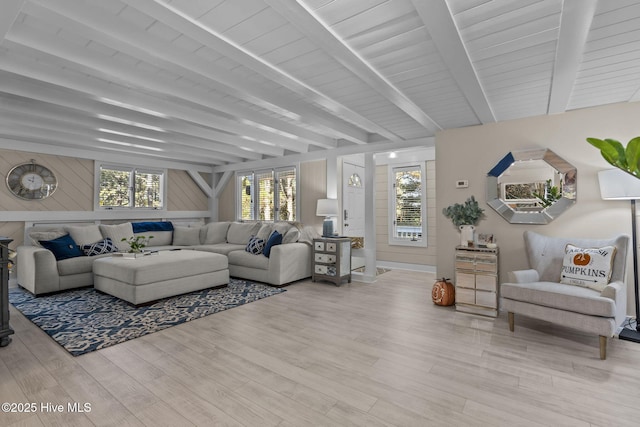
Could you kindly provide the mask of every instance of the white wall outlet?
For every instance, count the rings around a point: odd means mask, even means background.
[[[457,180],[456,183],[456,188],[468,188],[469,186],[469,181],[467,180]]]

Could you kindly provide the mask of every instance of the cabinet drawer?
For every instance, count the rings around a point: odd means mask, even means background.
[[[325,249],[325,243],[323,242],[314,242],[314,249],[317,251],[324,251]]]
[[[476,299],[476,304],[479,305],[493,308],[497,308],[497,298],[495,293],[482,291],[477,291],[475,295]]]
[[[497,277],[492,275],[484,275],[480,274],[476,275],[476,279],[475,284],[476,289],[489,291],[496,292],[497,288]]]
[[[325,275],[327,274],[327,266],[325,265],[315,265],[314,270],[316,274],[320,274]]]
[[[480,271],[487,272],[496,273],[497,271],[497,264],[494,262],[482,261],[478,260],[475,265],[475,267],[476,271]]]
[[[472,274],[457,272],[456,275],[456,287],[471,288],[471,289],[475,288],[475,276]]]
[[[466,259],[456,259],[455,267],[456,269],[465,270],[469,270],[473,271],[474,269],[474,262]]]
[[[476,292],[472,289],[468,289],[456,287],[455,299],[456,303],[475,304],[475,296]]]
[[[315,256],[315,262],[326,263],[335,263],[336,261],[336,256],[334,255],[320,253],[316,253]]]
[[[329,252],[336,252],[336,243],[326,243],[326,251]]]

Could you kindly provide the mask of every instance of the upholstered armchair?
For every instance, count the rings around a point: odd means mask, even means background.
[[[600,359],[606,359],[606,351],[607,339],[613,336],[617,328],[625,321],[627,302],[625,276],[629,236],[621,235],[611,239],[579,239],[550,237],[526,230],[523,236],[530,269],[510,272],[508,276],[509,283],[501,283],[501,310],[508,312],[509,328],[513,333],[516,314],[556,323],[585,332],[600,336]],[[589,248],[616,246],[610,281],[603,290],[599,291],[585,287],[560,283],[566,244]]]

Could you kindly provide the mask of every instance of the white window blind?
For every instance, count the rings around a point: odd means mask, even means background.
[[[298,209],[297,202],[297,167],[293,166],[276,169],[246,172],[236,173],[237,187],[236,203],[239,220],[284,221],[296,221]]]
[[[424,214],[425,194],[423,184],[423,168],[419,165],[416,166],[396,167],[392,169],[392,184],[393,206],[391,214],[393,223],[392,223],[390,240],[397,242],[422,242],[424,235]]]
[[[266,172],[256,173],[258,205],[258,219],[265,221],[273,221],[275,217],[274,192],[273,171]]]
[[[254,205],[253,200],[253,191],[252,186],[254,175],[251,173],[247,174],[242,174],[238,175],[238,188],[241,190],[238,198],[239,204],[238,209],[240,220],[253,220]]]
[[[278,219],[282,221],[293,221],[297,218],[296,211],[296,172],[295,167],[291,169],[284,169],[276,171],[276,175],[278,199]]]

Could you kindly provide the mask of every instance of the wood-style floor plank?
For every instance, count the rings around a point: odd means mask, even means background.
[[[453,307],[436,307],[431,301],[432,274],[392,270],[381,275],[371,284],[353,282],[337,287],[329,283],[304,281],[287,286],[287,292],[75,358],[12,307],[11,323],[16,332],[13,343],[0,350],[0,401],[16,402],[91,403],[91,413],[0,413],[0,425],[40,426],[44,425],[233,426],[451,426],[521,425],[636,426],[638,421],[637,403],[640,398],[640,344],[610,339],[606,362],[599,359],[598,338],[549,323],[517,316],[515,333],[509,331],[505,315],[491,318],[456,312]]]

